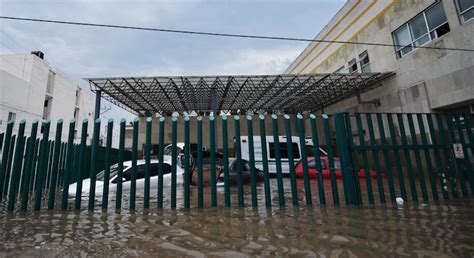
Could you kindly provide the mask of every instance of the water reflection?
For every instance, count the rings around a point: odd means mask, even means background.
[[[46,213],[20,215],[16,214],[1,214],[0,256],[12,255],[35,256],[68,255],[121,256],[174,256],[178,255],[193,256],[228,256],[265,255],[272,256],[291,255],[348,257],[353,256],[365,257],[376,256],[446,256],[457,257],[474,255],[474,208],[460,204],[451,206],[436,206],[393,208],[355,208],[325,209],[317,207],[309,208],[292,208],[269,210],[211,208],[184,210],[165,210],[158,212],[154,210],[147,213],[90,213],[86,212],[74,213]]]

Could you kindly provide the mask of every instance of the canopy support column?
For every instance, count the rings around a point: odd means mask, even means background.
[[[101,95],[102,91],[101,90],[97,90],[96,92],[95,109],[94,118],[97,119],[99,118],[100,114],[101,99]]]

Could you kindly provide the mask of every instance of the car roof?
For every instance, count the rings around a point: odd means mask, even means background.
[[[164,163],[171,164],[172,157],[169,155],[164,155],[163,160]],[[122,164],[127,167],[131,167],[132,165],[132,161],[130,160],[122,162],[124,163]],[[137,160],[137,165],[142,165],[146,163],[146,160],[140,159],[142,160]],[[159,163],[159,160],[157,159],[151,159],[150,162],[150,164],[155,164]]]

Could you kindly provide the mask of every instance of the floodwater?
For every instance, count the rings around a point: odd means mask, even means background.
[[[156,200],[152,198],[151,209],[146,212],[142,210],[131,212],[125,209],[118,213],[111,209],[107,212],[100,212],[100,201],[95,212],[53,212],[0,214],[0,256],[178,256],[228,256],[235,257],[258,256],[316,256],[349,257],[413,256],[422,257],[432,256],[443,257],[474,257],[474,210],[469,201],[424,205],[409,204],[398,207],[376,205],[376,207],[346,208],[342,197],[340,209],[333,207],[331,198],[325,208],[317,205],[317,188],[312,189],[315,203],[312,207],[305,207],[300,181],[300,207],[292,207],[288,179],[284,179],[286,208],[277,208],[278,198],[272,190],[273,209],[265,209],[260,205],[264,204],[262,185],[259,186],[259,208],[196,208],[171,210],[167,199],[163,210],[156,210]],[[196,201],[196,189],[193,189],[191,199],[193,206]],[[245,201],[247,207],[251,202],[247,187]],[[219,206],[222,206],[223,191],[219,191]],[[182,207],[182,195],[178,193],[178,207]],[[236,204],[235,194],[233,190],[232,206]],[[330,183],[325,190],[330,196]],[[137,201],[137,208],[141,207],[142,201]],[[272,187],[276,187],[275,179],[272,179]],[[205,196],[207,203],[209,198],[207,190]]]

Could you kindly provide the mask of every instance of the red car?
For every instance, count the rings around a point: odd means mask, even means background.
[[[308,171],[310,178],[317,179],[318,176],[316,168],[315,157],[307,157],[308,165]],[[322,174],[323,178],[328,179],[330,178],[329,161],[327,156],[322,156],[320,162],[321,162]],[[342,174],[340,160],[339,158],[335,157],[334,160],[334,165],[336,178],[342,178]],[[295,168],[296,176],[302,179],[303,175],[303,168],[302,163],[303,162],[299,161]],[[360,168],[358,172],[360,178],[365,178],[365,170]],[[369,169],[370,177],[376,178],[376,171]],[[383,173],[382,172],[382,177],[385,177]]]

